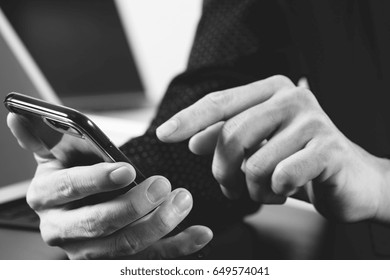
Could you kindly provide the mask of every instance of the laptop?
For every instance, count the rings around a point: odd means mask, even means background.
[[[76,1],[59,0],[55,1],[0,0],[0,95],[3,100],[8,92],[16,91],[55,103],[62,104],[81,110],[96,113],[90,116],[110,137],[119,146],[129,137],[139,135],[146,129],[148,123],[101,116],[97,112],[114,110],[150,107],[154,103],[149,101],[142,84],[140,75],[124,32],[114,1],[110,0]],[[0,108],[0,155],[7,160],[7,164],[2,164],[1,174],[8,176],[0,176],[0,226],[34,231],[38,231],[39,219],[25,202],[26,190],[35,170],[36,165],[31,153],[20,148],[5,123],[7,112],[1,103]],[[132,126],[131,135],[123,135],[123,127]],[[74,37],[69,38],[66,33],[70,30],[75,31]],[[83,31],[77,31],[75,24],[80,26]],[[51,45],[61,41],[56,47]],[[82,36],[92,33],[89,37]]]
[[[132,48],[128,43],[124,29],[115,4],[113,0],[89,0],[79,1],[57,0],[53,1],[47,0],[0,0],[0,6],[8,21],[24,45],[58,97],[64,105],[86,111],[135,108],[147,106],[148,102],[134,58]]]

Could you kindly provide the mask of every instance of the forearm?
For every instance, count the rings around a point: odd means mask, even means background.
[[[379,223],[390,225],[390,160],[382,158],[380,160],[378,157],[378,171],[380,175],[381,180],[379,180],[378,187],[379,190],[378,195],[378,201],[376,214],[373,220]]]

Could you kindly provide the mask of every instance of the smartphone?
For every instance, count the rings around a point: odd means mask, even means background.
[[[63,106],[53,104],[25,95],[17,93],[9,93],[4,100],[4,104],[9,111],[18,115],[24,124],[35,136],[41,140],[44,145],[52,154],[55,157],[63,163],[65,167],[92,164],[103,161],[108,162],[129,162],[135,169],[137,174],[136,178],[131,187],[145,180],[144,175],[110,140],[93,121],[79,111]]]

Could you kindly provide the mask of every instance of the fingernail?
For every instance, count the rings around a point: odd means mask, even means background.
[[[177,130],[178,126],[179,125],[177,120],[175,119],[171,119],[163,124],[159,127],[157,128],[156,133],[159,138],[163,137],[167,137],[174,133]]]
[[[133,170],[129,167],[125,166],[121,166],[110,173],[109,177],[112,182],[118,185],[126,185],[131,183],[134,179],[134,170]]]
[[[153,203],[156,203],[160,201],[168,195],[171,190],[170,183],[166,181],[168,180],[161,179],[157,179],[150,185],[147,191],[147,196],[149,200]]]
[[[178,214],[181,214],[186,211],[191,207],[191,198],[189,194],[186,192],[182,191],[178,193],[173,200],[173,205],[175,205],[176,210]]]

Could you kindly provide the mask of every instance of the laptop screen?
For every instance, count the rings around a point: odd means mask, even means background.
[[[143,94],[143,87],[128,43],[113,0],[86,0],[80,1],[58,0],[0,0],[1,8],[49,82],[65,105],[71,106],[80,109],[110,109],[124,107],[136,107]]]

